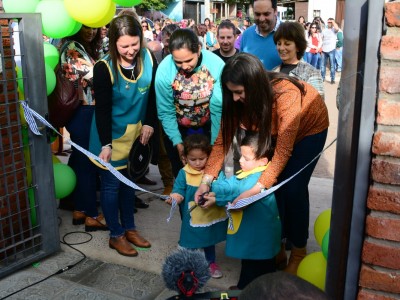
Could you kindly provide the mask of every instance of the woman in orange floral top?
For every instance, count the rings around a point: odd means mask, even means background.
[[[251,54],[241,53],[227,62],[221,76],[221,81],[223,92],[223,104],[221,129],[215,142],[204,172],[202,182],[195,196],[197,202],[200,194],[210,190],[209,186],[221,169],[224,159],[235,137],[239,144],[245,130],[259,131],[259,145],[257,153],[257,159],[275,145],[274,155],[268,168],[264,171],[256,185],[239,196],[236,200],[249,197],[257,194],[265,188],[269,188],[293,175],[308,163],[321,152],[325,143],[329,124],[327,107],[318,92],[310,85],[279,73],[270,73],[265,71],[259,59]],[[293,245],[290,259],[285,271],[296,274],[298,265],[306,253],[306,246],[308,237],[309,215],[309,206],[308,183],[317,162],[316,159],[311,165],[275,192],[280,212],[284,237],[289,239]],[[282,251],[278,254],[280,262],[287,263],[283,244]],[[202,207],[207,207],[207,203]]]
[[[72,141],[84,148],[88,150],[90,130],[95,104],[93,85],[93,66],[100,56],[100,52],[102,42],[100,29],[88,27],[83,24],[81,28],[75,35],[63,38],[60,54],[60,63],[65,79],[74,82],[76,87],[83,92],[80,94],[81,104],[76,110],[72,118],[66,126]],[[104,220],[103,215],[98,213],[96,201],[97,201],[96,191],[97,173],[97,167],[82,153],[72,148],[72,152],[69,158],[68,164],[75,172],[77,179],[76,187],[70,196],[61,200],[60,205],[61,208],[67,206],[67,202],[72,202],[74,207],[73,218],[73,224],[77,225],[85,223],[85,231],[107,230]]]

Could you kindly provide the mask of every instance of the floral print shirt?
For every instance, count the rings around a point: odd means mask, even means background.
[[[198,71],[189,76],[183,71],[178,72],[172,85],[174,102],[176,109],[178,124],[185,127],[198,127],[202,126],[210,120],[210,97],[211,97],[214,84],[214,80],[207,68],[203,65]]]

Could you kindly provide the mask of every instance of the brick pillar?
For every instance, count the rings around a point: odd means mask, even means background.
[[[29,226],[29,202],[26,189],[27,185],[27,173],[21,134],[21,126],[19,122],[19,106],[17,99],[15,76],[15,70],[13,70],[13,52],[10,41],[11,36],[8,19],[0,19],[1,36],[4,53],[4,64],[0,73],[0,77],[2,81],[0,84],[0,159],[2,160],[0,164],[0,259],[14,255],[20,249],[25,249],[30,246],[20,242],[30,235]]]
[[[388,28],[386,35],[382,37],[381,46],[381,57],[379,87],[379,93],[377,103],[376,129],[373,141],[372,151],[374,155],[371,167],[371,182],[367,204],[370,211],[366,218],[366,229],[362,255],[362,264],[360,275],[358,299],[400,299],[400,293],[400,74],[400,2],[385,3],[385,15]]]

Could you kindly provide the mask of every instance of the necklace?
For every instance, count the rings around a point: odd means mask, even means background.
[[[136,65],[136,61],[133,61],[135,62],[131,65],[127,67],[123,67],[124,69],[131,70],[131,75],[129,79],[130,81],[135,80],[136,80],[136,78],[134,74],[135,67]],[[128,81],[124,81],[126,82],[125,89],[129,90],[130,88],[130,82]]]
[[[136,80],[135,76],[134,75],[134,67],[131,72],[131,75],[130,80]],[[130,89],[130,83],[131,82],[127,81],[126,82],[125,88],[128,90]]]

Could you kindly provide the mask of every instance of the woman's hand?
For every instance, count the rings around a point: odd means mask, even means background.
[[[140,142],[144,145],[146,145],[149,141],[154,132],[154,128],[150,126],[146,125],[143,125],[141,129],[140,140]]]
[[[185,156],[184,153],[184,148],[183,144],[178,144],[176,145],[179,156],[180,159],[183,165],[186,165],[187,161]]]
[[[108,163],[111,159],[112,149],[109,147],[104,147],[100,153],[99,156],[103,161]]]

